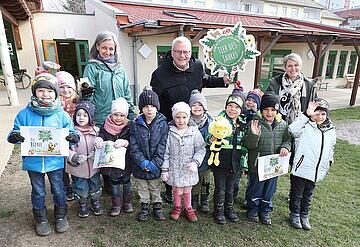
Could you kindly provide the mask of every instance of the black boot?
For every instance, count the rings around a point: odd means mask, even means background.
[[[194,194],[193,196],[192,194],[191,200],[191,204],[194,212],[196,212],[199,206],[199,196],[198,194]]]
[[[52,231],[50,225],[48,221],[47,214],[47,209],[45,208],[41,210],[34,210],[33,208],[33,215],[35,220],[36,226],[36,233],[40,236],[47,236],[52,233]]]
[[[208,194],[201,194],[201,204],[200,211],[204,213],[208,213],[210,212],[209,205],[209,199]]]
[[[233,204],[234,203],[225,202],[225,214],[229,221],[232,222],[238,222],[239,220],[239,219],[234,209]]]
[[[219,224],[226,224],[226,221],[224,213],[223,203],[214,203],[214,210],[213,215],[216,223]]]
[[[55,205],[54,210],[55,224],[55,228],[56,232],[61,233],[62,233],[68,230],[69,226],[66,215],[67,215],[67,205],[62,207],[58,206]]]
[[[172,204],[173,202],[172,188],[173,187],[169,185],[165,183],[164,183],[166,191],[162,194],[162,197],[163,201],[169,204]]]
[[[163,213],[162,208],[162,204],[161,202],[158,202],[154,203],[153,207],[153,211],[154,217],[156,220],[161,221],[166,219]]]
[[[147,203],[141,203],[141,210],[138,214],[136,218],[137,218],[138,221],[144,221],[148,219],[149,213],[149,204]]]

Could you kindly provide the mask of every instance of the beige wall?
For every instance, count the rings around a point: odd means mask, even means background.
[[[341,20],[332,19],[328,18],[321,17],[321,24],[323,24],[333,26],[339,27],[342,22]]]

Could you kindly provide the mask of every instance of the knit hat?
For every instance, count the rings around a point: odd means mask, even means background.
[[[272,92],[266,92],[262,97],[260,107],[260,111],[262,112],[265,108],[269,107],[273,107],[276,111],[279,111],[280,107],[280,103],[279,96],[275,94]]]
[[[175,104],[174,104],[172,108],[172,114],[173,120],[179,112],[183,112],[187,114],[188,117],[190,117],[190,114],[191,110],[189,105],[184,102],[179,102]]]
[[[122,113],[127,116],[128,115],[129,107],[128,103],[125,99],[120,97],[115,100],[112,101],[111,114],[118,112]]]
[[[249,91],[246,97],[246,99],[250,98],[254,100],[256,102],[257,106],[257,107],[259,110],[261,98],[263,93],[259,89],[255,89],[250,91]]]
[[[329,109],[329,105],[327,101],[325,99],[321,98],[317,98],[313,100],[318,104],[318,107],[314,110],[317,111],[315,110],[320,110],[324,111],[328,114]]]
[[[150,87],[145,87],[142,93],[140,94],[139,99],[139,108],[141,112],[144,106],[145,107],[147,105],[151,105],[156,107],[158,111],[160,108],[160,104],[158,96],[154,91],[152,91]]]
[[[197,102],[201,104],[204,109],[204,111],[205,111],[209,110],[207,108],[207,103],[204,95],[201,93],[196,89],[195,89],[193,90],[192,91],[190,97],[189,103],[190,107],[195,103]]]
[[[76,114],[78,110],[82,109],[87,112],[89,119],[89,125],[93,125],[94,123],[95,106],[89,101],[82,101],[77,104],[73,117],[73,120],[76,126],[77,125],[79,124],[76,121]]]
[[[58,80],[58,83],[59,87],[66,86],[68,86],[76,91],[76,86],[74,78],[71,74],[65,71],[60,71],[56,73],[56,76]]]
[[[243,107],[245,98],[244,94],[238,89],[234,89],[231,95],[229,95],[226,101],[225,108],[228,104],[233,103],[237,104],[241,109]]]
[[[43,88],[50,89],[55,91],[56,98],[57,98],[59,94],[59,90],[58,81],[56,77],[48,73],[42,73],[38,75],[32,80],[32,86],[31,88],[33,96],[37,97],[36,96],[36,89],[39,88]]]

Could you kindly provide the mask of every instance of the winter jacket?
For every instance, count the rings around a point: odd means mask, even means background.
[[[168,185],[180,187],[191,186],[196,185],[199,180],[198,172],[191,172],[187,166],[190,162],[195,162],[200,165],[202,162],[206,152],[205,147],[205,143],[196,125],[191,125],[192,122],[189,122],[189,126],[183,136],[179,134],[177,129],[173,122],[171,122],[170,125],[164,158],[164,162],[162,167],[162,171],[169,171],[169,178],[166,182]]]
[[[301,104],[301,110],[303,113],[307,109],[309,102],[310,101],[314,100],[317,96],[317,94],[314,80],[310,79],[309,79],[304,76],[304,82],[306,89],[306,96],[301,96],[300,100]],[[286,73],[277,76],[272,79],[271,80],[269,85],[266,91],[269,92],[269,91],[273,92],[278,95],[280,94],[281,87],[282,83],[282,79],[285,75]]]
[[[112,100],[122,97],[125,98],[129,105],[129,119],[132,119],[134,116],[134,110],[130,87],[126,73],[124,68],[121,64],[113,70],[106,65],[102,62],[98,60],[90,60],[88,65],[84,68],[84,77],[87,77],[92,86],[95,88],[95,92],[89,99],[95,106],[95,112],[96,126],[101,127],[105,121],[107,116],[111,112]]]
[[[129,151],[128,148],[126,152],[125,163],[125,170],[118,168],[109,167],[101,168],[100,169],[101,174],[108,176],[112,179],[115,180],[119,180],[123,178],[124,177],[129,177],[131,174],[131,168]],[[117,134],[118,135],[113,135],[107,132],[104,127],[101,127],[98,136],[102,138],[105,141],[112,141],[114,142],[119,139],[124,139],[129,141],[130,131],[130,124],[128,124],[122,129],[121,133]],[[124,183],[128,182],[129,181],[124,181]],[[127,180],[130,178],[126,179]]]
[[[154,92],[159,96],[160,106],[160,112],[164,114],[168,122],[172,121],[171,107],[176,103],[182,101],[188,103],[190,98],[191,91],[196,88],[201,92],[202,88],[207,87],[207,88],[220,87],[226,87],[222,78],[205,75],[202,63],[191,56],[189,63],[189,67],[186,71],[181,71],[174,66],[170,50],[165,56],[163,63],[153,72],[150,84]]]
[[[70,119],[69,114],[62,110],[57,112],[52,115],[48,116],[43,116],[33,111],[28,107],[27,107],[18,113],[15,119],[13,128],[8,137],[14,132],[20,132],[20,126],[40,126],[47,127],[68,128],[70,133],[77,133],[73,126],[72,120]],[[53,171],[64,168],[64,156],[23,156],[22,158],[23,162],[22,167],[23,170],[32,171],[41,173],[45,173]]]
[[[257,157],[275,154],[279,154],[281,148],[285,148],[289,151],[291,151],[291,136],[288,129],[288,125],[285,121],[281,119],[281,115],[279,113],[275,119],[275,124],[274,129],[263,117],[258,122],[261,127],[261,131],[260,135],[253,134],[249,126],[248,134],[244,141],[244,145],[248,150],[248,159],[249,171],[252,173],[257,173]]]
[[[295,140],[295,154],[292,169],[292,174],[299,177],[316,182],[322,180],[325,176],[333,160],[334,149],[336,142],[336,133],[335,128],[329,119],[328,119],[319,127],[316,123],[311,121],[308,117],[302,114],[288,127]]]
[[[238,126],[236,127],[231,119],[229,119],[224,110],[218,114],[226,118],[232,126],[232,134],[224,139],[230,143],[228,145],[222,144],[221,149],[219,153],[219,158],[220,162],[219,166],[211,165],[211,169],[216,169],[220,168],[229,170],[232,173],[237,173],[241,171],[248,171],[247,164],[247,151],[243,144],[243,140],[245,136],[247,126],[245,120],[245,116],[241,114],[238,117],[236,121]],[[206,139],[208,143],[211,144],[210,140],[212,136],[210,133]]]
[[[213,118],[209,115],[211,114],[206,113],[204,113],[207,114],[207,118],[208,117],[206,122],[199,130],[204,140],[204,142],[206,138],[209,133],[208,130],[209,125],[213,120]],[[209,169],[208,160],[210,156],[210,152],[209,145],[206,145],[206,153],[202,163],[201,162],[201,166],[198,169],[199,172],[201,172],[205,171]]]
[[[66,172],[77,177],[84,178],[90,178],[94,175],[99,172],[99,169],[93,169],[93,158],[89,158],[83,163],[76,167],[70,165],[71,161],[71,160],[75,154],[83,155],[88,156],[90,154],[95,152],[95,148],[93,142],[97,135],[98,130],[97,127],[94,127],[94,130],[89,133],[85,134],[79,130],[78,131],[78,132],[80,136],[80,142],[77,144],[72,146],[72,147],[69,153],[68,161],[66,165]]]
[[[164,156],[169,127],[164,115],[158,112],[153,120],[149,126],[145,123],[144,115],[139,115],[130,126],[130,155],[133,177],[141,179],[150,180],[159,178],[161,174],[161,168],[163,164],[164,160]],[[145,160],[148,160],[153,162],[156,167],[158,168],[158,172],[154,173],[149,171],[147,172],[140,168],[140,163]]]

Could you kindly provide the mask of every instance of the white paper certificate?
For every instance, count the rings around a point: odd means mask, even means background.
[[[279,154],[271,155],[264,156],[258,157],[258,171],[259,181],[262,181],[288,173],[289,163],[289,161],[291,153],[287,153],[289,154],[286,156],[280,157]]]
[[[69,142],[65,139],[69,134],[69,129],[67,128],[42,127],[38,126],[20,126],[20,133],[25,139],[23,143],[21,143],[21,155],[24,156],[69,156]]]

